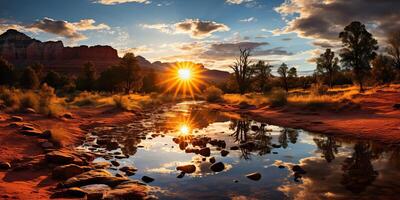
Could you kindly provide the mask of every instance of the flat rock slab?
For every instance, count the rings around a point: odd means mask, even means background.
[[[63,183],[62,182],[61,186],[69,188],[70,187],[79,187],[87,185],[96,184],[103,184],[107,185],[111,187],[114,187],[120,184],[129,180],[128,178],[119,177],[115,177],[109,172],[105,170],[101,169],[96,169],[98,170],[92,170],[78,175],[67,180]]]
[[[148,199],[148,189],[146,186],[134,181],[128,181],[117,186],[111,190],[108,191],[104,194],[103,199],[104,200],[126,199],[139,199],[137,200],[144,199]]]

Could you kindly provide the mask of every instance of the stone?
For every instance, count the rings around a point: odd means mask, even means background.
[[[40,137],[42,135],[42,131],[35,129],[31,130],[20,130],[20,133],[27,136],[33,136]]]
[[[178,178],[182,178],[186,175],[184,174],[186,173],[182,172],[176,177]]]
[[[112,165],[117,167],[120,166],[120,163],[116,161],[112,160],[114,161],[111,161],[111,163]]]
[[[239,150],[239,147],[237,146],[234,146],[230,147],[230,150]]]
[[[86,195],[86,191],[85,193],[82,189],[75,187],[71,187],[73,188],[64,189],[56,192],[52,194],[50,198],[84,198]]]
[[[97,169],[95,170],[91,170],[78,175],[68,179],[64,182],[59,185],[62,187],[79,187],[87,185],[96,184],[103,184],[107,185],[111,187],[114,187],[120,184],[129,180],[128,178],[119,177],[115,177],[109,172],[105,170],[101,169]]]
[[[292,171],[299,174],[306,174],[306,171],[298,165],[294,165],[292,168]]]
[[[11,116],[10,120],[16,122],[22,122],[23,120],[23,118],[19,116]]]
[[[220,152],[222,157],[224,157],[228,155],[229,153],[229,151],[225,150],[221,150],[221,152]]]
[[[111,164],[108,162],[94,162],[96,163],[92,163],[93,167],[96,169],[107,169],[111,167]]]
[[[4,162],[0,161],[0,170],[7,170],[11,168],[11,164],[8,162]]]
[[[108,185],[100,184],[90,184],[92,185],[88,185],[80,187],[83,191],[87,193],[87,195],[86,199],[89,200],[101,200],[103,197],[103,193],[107,192],[108,191],[112,189]]]
[[[257,181],[261,179],[261,174],[257,172],[249,174],[247,174],[246,177],[252,180]]]
[[[200,149],[199,154],[206,157],[210,156],[211,152],[209,147],[205,147],[205,148]]]
[[[61,164],[71,164],[74,160],[75,159],[74,156],[66,152],[60,151],[53,151],[46,154],[45,157],[50,163]]]
[[[272,144],[271,146],[274,148],[281,148],[281,145],[279,144]]]
[[[61,116],[67,119],[73,119],[73,115],[70,113],[66,113]]]
[[[55,167],[52,172],[52,177],[56,179],[60,179],[64,180],[75,176],[82,173],[90,170],[90,168],[88,167],[83,167],[73,164],[67,164],[69,165],[64,165]]]
[[[137,170],[138,169],[131,166],[125,166],[119,169],[119,170],[123,172],[126,172],[124,173],[128,176],[136,175],[135,174]]]
[[[217,162],[217,163],[212,164],[210,167],[211,170],[215,172],[219,172],[224,170],[225,169],[225,165],[221,162]]]
[[[210,157],[209,160],[210,164],[211,162],[212,164],[216,162],[216,161],[215,157]]]
[[[143,176],[141,179],[143,182],[148,183],[155,181],[153,180],[155,179],[147,176]]]
[[[135,181],[129,181],[121,184],[104,193],[103,200],[112,200],[121,199],[119,200],[128,199],[149,199],[148,196],[148,188],[144,185]]]
[[[188,174],[195,172],[196,170],[196,169],[195,165],[191,164],[187,165],[178,166],[176,169],[185,173],[190,173]]]
[[[36,112],[36,110],[32,108],[26,108],[24,112],[28,114],[35,114]]]
[[[400,109],[400,103],[397,103],[393,105],[393,108],[396,109]]]
[[[286,167],[282,165],[279,165],[278,168],[283,169]]]

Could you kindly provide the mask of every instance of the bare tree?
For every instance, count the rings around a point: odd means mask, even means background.
[[[336,56],[335,58],[335,53],[328,48],[325,52],[318,57],[316,61],[317,65],[317,73],[327,77],[329,82],[329,87],[332,88],[333,86],[333,79],[335,75],[340,69],[339,65],[338,64],[339,60]]]
[[[239,89],[240,94],[244,94],[247,90],[250,84],[251,77],[253,72],[253,70],[251,66],[251,62],[249,58],[251,54],[251,50],[249,49],[238,49],[240,50],[240,54],[233,66],[229,66],[234,72],[235,79]]]

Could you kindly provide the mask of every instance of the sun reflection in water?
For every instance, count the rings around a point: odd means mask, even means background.
[[[190,129],[188,125],[186,124],[182,124],[179,129],[180,133],[183,135],[188,135],[190,133]]]

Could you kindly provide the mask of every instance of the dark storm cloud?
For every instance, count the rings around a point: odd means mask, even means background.
[[[283,33],[296,32],[299,36],[314,39],[337,40],[339,32],[352,21],[359,21],[367,25],[367,28],[378,37],[384,36],[388,32],[392,31],[400,27],[400,16],[399,12],[400,8],[400,0],[385,0],[381,1],[377,0],[290,0],[275,9],[279,13],[288,20],[288,24],[282,31]],[[289,18],[286,17],[295,15],[299,17]]]

